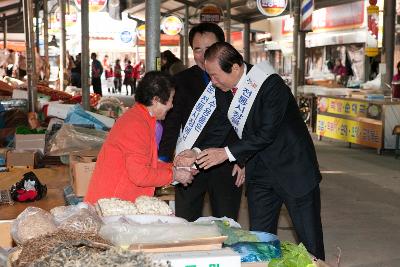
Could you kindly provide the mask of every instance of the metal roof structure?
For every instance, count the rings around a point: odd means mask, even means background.
[[[268,18],[259,12],[256,4],[256,0],[231,0],[231,28],[243,29],[243,23],[250,23],[252,31],[265,31],[266,27],[266,22]],[[206,4],[211,3],[218,5],[226,12],[227,0],[161,0],[161,15],[172,14],[176,14],[183,18],[185,17],[185,6],[187,5],[189,9],[189,22],[191,22],[191,18],[195,17],[198,8]],[[7,18],[8,28],[8,32],[23,32],[23,13],[22,0],[0,0],[0,31],[4,31],[2,20]],[[128,12],[132,16],[144,21],[145,17],[146,0],[108,0],[108,5],[119,6],[124,11]],[[315,9],[318,9],[330,6],[360,1],[361,0],[315,0]],[[51,6],[57,5],[58,0],[48,0],[49,4],[49,12],[51,12]],[[289,0],[287,8],[283,14],[289,14],[292,0]],[[35,0],[38,5],[42,10],[43,0]],[[63,0],[66,2],[74,2],[71,0]]]

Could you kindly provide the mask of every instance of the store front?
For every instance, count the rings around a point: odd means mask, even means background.
[[[313,12],[313,31],[306,33],[305,69],[304,72],[306,77],[312,77],[320,79],[326,79],[331,76],[332,69],[336,59],[339,59],[346,69],[349,74],[349,86],[356,86],[376,76],[377,70],[375,63],[371,67],[373,61],[365,56],[365,45],[368,39],[366,8],[368,5],[368,1],[360,1],[351,3],[320,9]],[[272,45],[265,45],[270,54],[277,55],[276,50],[281,50],[281,58],[274,57],[274,61],[279,60],[279,64],[273,63],[279,66],[280,74],[287,75],[291,73],[291,64],[284,64],[291,61],[291,57],[293,53],[293,48],[287,46],[292,46],[293,40],[293,19],[289,16],[285,16],[271,20],[271,31],[274,41],[277,45],[271,49],[268,48]],[[383,10],[383,1],[378,1],[378,6]],[[379,33],[379,44],[381,47],[382,30]],[[383,19],[380,19],[380,24],[382,24]],[[367,59],[371,64],[366,64]],[[369,66],[367,70],[364,67]]]

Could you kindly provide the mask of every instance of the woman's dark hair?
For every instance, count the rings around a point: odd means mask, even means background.
[[[218,25],[214,23],[205,22],[197,25],[192,28],[189,33],[189,43],[192,49],[193,47],[193,42],[194,36],[198,33],[203,34],[207,32],[209,33],[213,33],[216,37],[218,42],[224,42],[225,40],[225,36],[223,31]]]
[[[158,71],[150,71],[152,72],[147,72],[138,84],[135,95],[135,101],[142,104],[146,106],[152,106],[152,100],[155,96],[159,97],[161,103],[164,104],[168,101],[171,93],[174,89],[175,85],[173,79],[169,74]]]
[[[226,73],[231,73],[233,64],[239,64],[237,65],[242,66],[244,62],[243,59],[242,55],[230,44],[226,42],[218,42],[216,43],[215,43],[206,50],[204,56],[205,60],[211,60],[218,59],[218,63],[221,69],[222,70]]]
[[[173,63],[181,60],[178,59],[180,58],[178,58],[169,50],[167,50],[161,53],[161,58],[166,60],[168,64],[169,63]]]
[[[399,69],[400,67],[400,60],[397,64],[397,69]]]
[[[180,61],[180,59],[175,56],[170,50],[167,50],[161,53],[161,59],[165,59],[166,61],[166,62],[163,66],[162,64],[161,70],[164,71],[169,72],[170,67],[175,63]]]

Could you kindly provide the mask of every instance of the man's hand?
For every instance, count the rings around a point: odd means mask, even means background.
[[[226,153],[224,148],[210,148],[202,151],[198,156],[196,161],[200,168],[207,169],[211,168],[211,167],[222,163],[226,160],[228,159],[228,155]]]
[[[179,167],[191,167],[195,163],[197,155],[196,151],[192,150],[193,149],[188,149],[179,153],[174,159],[174,166]]]
[[[236,173],[237,174],[237,178],[235,184],[238,187],[242,186],[245,180],[245,167],[241,168],[240,169],[239,165],[235,164],[232,171],[232,175],[233,177]]]
[[[173,177],[174,181],[176,181],[184,185],[184,186],[188,186],[191,182],[192,183],[193,178],[192,171],[185,168],[177,168],[173,167]]]

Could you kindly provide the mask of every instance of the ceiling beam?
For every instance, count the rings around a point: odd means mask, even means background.
[[[0,8],[0,13],[13,9],[20,9],[21,7],[21,3],[19,3],[21,2],[17,3],[1,7]]]

